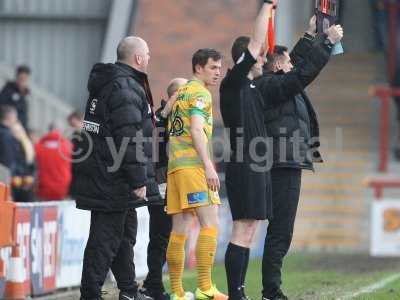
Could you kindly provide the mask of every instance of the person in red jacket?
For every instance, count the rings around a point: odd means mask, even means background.
[[[71,154],[72,146],[70,141],[64,137],[59,130],[52,128],[49,133],[44,136],[35,146],[36,154],[38,181],[36,195],[39,199],[47,201],[56,200],[62,200],[68,196],[71,179]]]

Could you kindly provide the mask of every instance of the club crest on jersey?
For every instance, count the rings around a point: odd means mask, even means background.
[[[205,107],[205,99],[203,97],[199,97],[198,99],[197,97],[196,106],[197,108],[202,109]]]

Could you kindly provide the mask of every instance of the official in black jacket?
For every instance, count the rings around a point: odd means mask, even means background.
[[[137,217],[135,208],[146,205],[163,204],[154,175],[154,169],[152,159],[152,137],[154,122],[152,98],[146,73],[149,60],[149,49],[145,41],[137,37],[127,37],[120,42],[117,51],[118,61],[114,64],[96,64],[91,71],[88,86],[90,95],[86,107],[82,133],[83,138],[78,145],[81,153],[76,158],[76,176],[73,180],[72,193],[76,200],[78,208],[91,210],[91,225],[89,239],[85,250],[81,289],[81,299],[101,299],[101,288],[110,267],[113,272],[120,290],[120,299],[146,299],[143,295],[137,291],[138,287],[135,281],[135,269],[133,261],[133,249],[136,240],[137,226]]]
[[[22,65],[16,68],[16,80],[14,81],[7,82],[0,93],[0,105],[9,105],[15,108],[18,114],[18,118],[22,124],[25,129],[27,129],[28,123],[28,104],[26,99],[30,92],[28,85],[31,72],[30,67]]]
[[[333,44],[341,40],[343,33],[341,26],[333,26],[327,30],[326,34],[315,37],[316,21],[314,16],[310,22],[310,27],[306,34],[296,45],[289,56],[286,47],[277,46],[273,54],[267,56],[267,63],[265,67],[266,74],[258,80],[256,84],[265,99],[265,124],[268,136],[273,137],[273,166],[271,173],[273,208],[273,218],[269,224],[265,244],[263,262],[263,295],[265,299],[281,300],[287,298],[280,289],[281,283],[281,269],[283,259],[287,253],[291,243],[295,218],[299,199],[302,169],[313,170],[313,162],[323,162],[318,150],[319,144],[319,129],[317,117],[312,105],[304,90],[318,75],[323,68],[328,62]]]

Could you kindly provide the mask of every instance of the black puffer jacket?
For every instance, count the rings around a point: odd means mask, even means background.
[[[88,88],[90,95],[87,103],[81,141],[77,143],[77,151],[81,153],[75,156],[76,164],[72,187],[72,195],[76,200],[78,208],[90,210],[117,211],[152,204],[163,204],[156,182],[152,158],[152,142],[153,124],[152,99],[146,75],[122,63],[115,64],[96,64],[91,72],[88,84]],[[139,199],[133,194],[133,190],[147,185],[147,198]]]
[[[273,167],[286,167],[308,169],[313,169],[313,162],[322,162],[322,158],[318,150],[320,145],[319,140],[319,126],[316,113],[304,89],[315,79],[329,60],[332,46],[325,44],[326,35],[321,35],[314,40],[304,37],[297,43],[290,56],[295,69],[287,73],[280,72],[276,73],[267,73],[257,80],[256,85],[260,90],[265,100],[265,121],[268,136],[273,138]]]

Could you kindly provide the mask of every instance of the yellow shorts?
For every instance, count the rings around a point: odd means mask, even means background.
[[[189,168],[178,170],[167,175],[167,214],[175,214],[183,212],[185,210],[191,210],[197,207],[206,206],[217,204],[220,204],[220,200],[218,192],[214,192],[209,189],[206,180],[204,169],[200,168]]]

